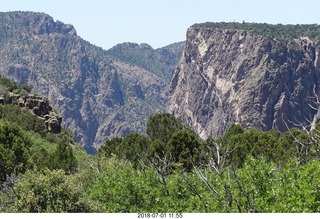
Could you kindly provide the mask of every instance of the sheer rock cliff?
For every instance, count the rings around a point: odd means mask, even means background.
[[[254,33],[253,31],[240,29],[226,28],[213,28],[192,26],[188,30],[185,50],[171,82],[168,111],[195,129],[203,139],[211,135],[215,137],[221,136],[231,124],[238,123],[246,128],[253,127],[263,130],[269,130],[273,128],[284,131],[292,127],[302,126],[311,127],[318,119],[318,103],[320,79],[320,44],[303,35],[294,39],[286,40]]]

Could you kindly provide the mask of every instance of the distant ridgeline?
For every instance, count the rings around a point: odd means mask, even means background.
[[[285,40],[290,40],[304,36],[309,37],[311,40],[316,41],[320,40],[320,25],[316,24],[298,24],[294,25],[290,24],[287,25],[279,24],[276,25],[263,23],[250,23],[242,22],[244,23],[232,22],[207,22],[205,23],[195,24],[191,27],[196,28],[219,28],[226,29],[226,28],[233,29],[240,29],[245,30],[252,31],[256,34],[263,36],[272,37]]]

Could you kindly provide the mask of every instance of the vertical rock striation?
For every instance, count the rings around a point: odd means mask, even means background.
[[[25,12],[0,13],[0,74],[20,84],[28,84],[32,86],[34,91],[48,98],[50,102],[60,113],[63,118],[62,123],[63,127],[73,132],[77,141],[82,145],[88,153],[95,153],[96,149],[104,142],[107,137],[118,136],[123,136],[131,132],[144,133],[147,119],[155,111],[164,111],[168,96],[166,81],[147,70],[114,58],[102,49],[93,45],[77,36],[75,28],[71,25],[65,24],[59,21],[54,21],[52,17],[43,13]]]
[[[320,44],[302,36],[295,39],[285,40],[269,36],[264,36],[249,30],[238,29],[198,27],[194,26],[188,29],[186,47],[171,83],[168,110],[177,117],[192,127],[204,138],[210,135],[217,137],[222,135],[231,124],[238,123],[247,128],[254,127],[263,130],[268,130],[275,128],[281,131],[285,131],[289,128],[301,125],[309,126],[317,121],[318,106],[316,101],[319,96],[320,74],[320,63],[319,58]]]

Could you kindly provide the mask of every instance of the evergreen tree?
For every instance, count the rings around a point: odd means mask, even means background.
[[[113,154],[117,154],[117,152],[119,149],[119,147],[123,140],[121,137],[113,137],[115,138],[107,139],[106,141],[101,147],[98,152],[101,154],[102,154],[107,157],[109,157]]]
[[[28,151],[31,146],[31,141],[27,135],[18,126],[2,120],[0,120],[0,178],[0,182],[4,182],[9,175],[14,174],[18,174],[24,172],[26,168],[29,156]]]
[[[53,170],[62,169],[67,172],[71,173],[74,172],[77,166],[77,162],[75,156],[74,158],[72,147],[67,143],[63,140],[61,140],[58,144],[56,149],[50,156],[50,164],[49,168]]]
[[[168,113],[160,113],[152,116],[148,119],[147,124],[147,134],[150,138],[152,141],[156,139],[160,140],[161,141],[165,144],[166,144],[174,133],[184,128],[184,126],[181,121],[177,119],[172,115]]]
[[[200,150],[201,144],[198,136],[192,131],[188,129],[183,129],[173,134],[166,147],[166,154],[170,154],[173,158],[175,163],[181,163],[186,171],[190,171],[193,167],[193,165],[197,165],[199,163],[200,155]]]

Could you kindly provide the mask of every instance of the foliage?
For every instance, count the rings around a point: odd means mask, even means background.
[[[293,25],[289,24],[285,25],[279,24],[276,25],[263,23],[250,23],[242,22],[244,23],[232,22],[228,23],[224,22],[217,23],[213,22],[208,22],[206,23],[194,24],[193,27],[198,28],[205,28],[232,29],[236,29],[252,31],[254,33],[263,36],[277,38],[277,39],[292,40],[300,37],[307,36],[312,40],[316,41],[320,40],[319,34],[320,30],[320,25],[314,24],[301,24]]]
[[[22,84],[21,86],[20,84],[20,89],[23,90],[24,90],[29,93],[31,92],[31,86],[27,84]]]
[[[69,173],[74,172],[77,166],[77,162],[73,154],[73,152],[72,148],[68,143],[63,140],[61,140],[58,144],[54,152],[50,154],[49,159],[49,168],[55,170],[61,169]]]
[[[77,161],[74,155],[73,149],[71,147],[68,143],[62,140],[56,145],[48,142],[39,135],[32,132],[27,132],[23,130],[17,125],[6,121],[0,120],[0,183],[5,182],[8,176],[14,175],[18,175],[25,172],[28,169],[37,169],[39,170],[47,168],[52,169],[63,169],[64,171],[71,172],[75,171],[77,165]]]
[[[147,123],[147,133],[150,138],[152,142],[148,147],[149,151],[149,158],[153,166],[159,166],[166,169],[162,174],[164,174],[169,171],[168,168],[170,169],[176,164],[180,163],[185,170],[189,171],[193,168],[191,167],[198,162],[199,154],[201,143],[199,137],[191,130],[182,124],[182,122],[177,119],[173,116],[168,113],[164,113],[160,114],[156,114],[150,117]]]
[[[159,113],[150,117],[147,122],[147,134],[153,142],[156,138],[165,144],[166,144],[174,133],[184,128],[184,126],[181,121],[177,119],[172,115],[168,113]]]
[[[98,151],[101,153],[108,157],[109,157],[113,154],[117,155],[119,158],[127,160],[131,162],[135,168],[142,168],[150,165],[154,166],[156,165],[166,170],[161,173],[165,174],[171,170],[175,164],[181,165],[185,170],[190,171],[195,163],[199,163],[201,142],[198,136],[192,131],[183,125],[181,121],[178,120],[173,116],[168,113],[163,113],[161,114],[156,114],[150,117],[147,123],[147,132],[148,136],[143,136],[136,133],[131,133],[123,139],[117,137],[107,140],[103,147]]]
[[[0,201],[0,212],[319,212],[320,208],[319,178],[320,168],[317,133],[320,125],[310,132],[292,129],[285,133],[280,133],[274,130],[265,132],[254,129],[245,130],[239,125],[234,125],[219,139],[208,138],[204,141],[193,131],[169,114],[164,113],[151,116],[148,122],[148,136],[132,133],[123,138],[117,137],[108,139],[96,156],[90,156],[76,146],[67,132],[57,135],[46,135],[45,138],[32,130],[27,131],[21,128],[18,123],[10,122],[4,115],[0,122],[0,166],[1,170]]]
[[[25,171],[28,161],[28,150],[31,146],[31,142],[27,135],[16,125],[12,124],[2,120],[0,120],[0,183],[4,182],[9,175],[21,173]]]
[[[8,91],[12,92],[13,90],[18,89],[18,84],[14,82],[12,82],[8,79],[3,77],[0,77],[0,85],[4,86],[8,88]]]
[[[120,144],[121,144],[123,139],[119,137],[113,137],[115,138],[107,139],[106,142],[101,147],[99,150],[99,152],[104,154],[104,156],[109,157],[114,153],[118,151],[118,148]]]
[[[34,116],[31,112],[22,110],[19,106],[9,104],[7,105],[0,106],[0,118],[1,118],[16,124],[22,128],[24,130],[29,131],[33,131],[40,134],[43,138],[47,133],[47,129],[42,120],[36,116]]]
[[[312,161],[304,165],[300,165],[294,160],[289,161],[283,168],[279,168],[273,163],[268,162],[263,158],[256,159],[250,156],[246,160],[243,167],[239,169],[229,169],[220,175],[209,169],[197,169],[192,172],[187,173],[179,171],[175,171],[166,177],[166,189],[156,173],[152,168],[142,172],[133,170],[129,163],[123,163],[114,160],[108,168],[102,169],[98,180],[90,189],[89,195],[91,199],[97,200],[104,205],[104,212],[218,212],[319,212],[319,194],[318,190],[319,178],[316,177],[320,170],[320,163],[317,161]]]
[[[196,166],[199,162],[200,154],[199,155],[201,145],[200,141],[197,135],[192,131],[185,129],[179,131],[175,133],[169,141],[166,148],[166,154],[170,154],[173,158],[175,163],[182,163],[183,168],[187,171],[191,171],[191,170],[195,164]]]
[[[147,171],[145,176],[142,173],[133,171],[131,165],[126,163],[116,162],[119,164],[112,164],[104,170],[99,176],[97,183],[90,188],[89,194],[91,199],[97,200],[104,205],[104,212],[138,212],[145,208],[145,211],[151,210],[157,197],[161,197],[161,186],[154,176],[153,172]]]
[[[221,154],[224,154],[227,158],[227,165],[233,165],[237,167],[241,167],[249,154],[257,158],[262,155],[270,162],[281,164],[285,163],[292,158],[295,158],[304,163],[316,157],[315,155],[316,145],[312,143],[311,139],[306,133],[295,128],[285,133],[281,134],[274,130],[272,130],[265,132],[255,129],[251,129],[244,131],[235,126],[231,126],[224,136],[217,140],[218,143],[222,145]]]
[[[289,161],[281,170],[277,170],[277,167],[272,163],[268,163],[262,159],[257,160],[250,158],[243,168],[237,172],[238,188],[241,188],[242,194],[238,194],[238,199],[242,198],[245,205],[242,205],[242,211],[261,212],[317,212],[319,209],[319,195],[317,187],[319,180],[315,175],[319,172],[319,161],[313,161],[301,166],[294,160]]]
[[[14,187],[7,195],[13,200],[13,204],[6,206],[5,211],[10,212],[32,212],[36,213],[45,212],[97,212],[99,210],[93,201],[88,199],[85,194],[81,185],[81,182],[78,182],[76,177],[72,176],[68,176],[61,170],[55,170],[51,171],[47,169],[42,172],[33,172],[27,171]]]
[[[113,154],[114,154],[120,158],[126,160],[130,161],[133,165],[136,168],[140,167],[140,163],[141,159],[144,159],[141,155],[146,151],[149,144],[149,139],[145,136],[141,135],[137,133],[132,133],[128,135],[122,140],[121,138],[116,137],[107,141],[105,145],[100,152],[100,153],[104,153],[105,155],[109,157]]]
[[[4,77],[1,77],[0,75],[0,86],[6,87],[8,92],[9,91],[17,94],[22,93],[23,93],[22,91],[29,93],[31,92],[31,87],[27,84],[18,85],[16,82],[12,82],[12,81]]]
[[[90,199],[97,200],[104,205],[103,208],[104,212],[173,212],[194,211],[193,207],[198,208],[201,212],[201,204],[199,201],[190,190],[183,173],[177,172],[167,177],[167,184],[166,189],[153,168],[149,168],[142,172],[133,169],[131,164],[126,162],[122,162],[113,157],[111,157],[105,166],[101,167],[99,177],[95,184],[90,188],[89,195]],[[197,180],[197,186],[201,186],[201,182],[195,175],[190,173],[189,180]]]

